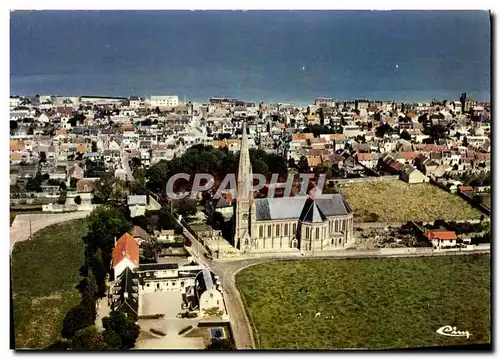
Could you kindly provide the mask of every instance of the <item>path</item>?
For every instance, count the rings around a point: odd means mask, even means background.
[[[91,211],[79,211],[75,212],[58,214],[23,214],[17,215],[10,228],[10,251],[11,253],[15,243],[27,240],[30,236],[30,226],[32,234],[48,226],[55,224],[85,217],[91,213]]]

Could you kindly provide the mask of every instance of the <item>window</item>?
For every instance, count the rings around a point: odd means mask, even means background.
[[[271,232],[272,230],[271,225],[268,225],[267,237],[271,237],[272,236],[272,232]]]
[[[279,236],[280,234],[280,226],[278,223],[276,226],[276,236]]]
[[[148,287],[150,287],[150,284],[148,283],[145,285]]]
[[[175,280],[174,282],[173,280],[172,285],[175,286],[176,284]]]
[[[259,228],[259,238],[262,238],[263,236],[263,225],[260,225]]]
[[[335,221],[335,232],[339,232],[338,226],[338,222],[336,219]]]
[[[296,233],[297,228],[297,224],[295,222],[293,225],[293,235],[297,234]]]
[[[284,225],[284,236],[288,236],[288,229],[289,225],[288,223]]]
[[[184,282],[180,282],[180,286],[183,287],[184,287]]]
[[[217,305],[219,305],[219,300],[217,300]]]
[[[315,230],[316,234],[315,238],[318,239],[319,237],[319,232],[320,234],[319,230],[320,232],[319,228],[316,228],[316,232]]]

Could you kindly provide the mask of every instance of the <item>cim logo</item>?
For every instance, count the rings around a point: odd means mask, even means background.
[[[467,331],[458,331],[456,327],[453,327],[449,325],[446,325],[436,330],[437,333],[441,335],[453,337],[465,337],[468,339],[472,334]]]

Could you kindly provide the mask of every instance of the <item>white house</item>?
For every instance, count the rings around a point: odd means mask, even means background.
[[[424,234],[427,238],[432,244],[434,251],[438,251],[451,248],[457,246],[457,237],[455,232],[451,231],[427,230],[426,230]]]
[[[175,107],[179,105],[179,103],[178,96],[151,96],[149,100],[149,106],[152,107],[158,107],[162,108],[169,107]]]

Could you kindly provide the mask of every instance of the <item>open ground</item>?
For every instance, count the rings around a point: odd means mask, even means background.
[[[246,309],[253,328],[257,347],[269,349],[333,349],[360,348],[375,349],[456,345],[490,342],[490,254],[475,254],[475,255],[410,258],[280,261],[256,265],[243,270],[236,275],[236,283],[246,304]],[[458,330],[468,330],[473,335],[468,339],[461,337],[448,337],[437,334],[436,330],[446,325],[456,326]]]
[[[379,182],[352,183],[339,187],[338,191],[342,194],[353,209],[355,222],[365,221],[384,222],[395,222],[418,221],[430,222],[437,219],[450,220],[460,220],[479,219],[482,213],[468,204],[467,202],[457,195],[449,193],[429,183],[410,184],[400,181],[385,181]]]
[[[80,302],[80,293],[74,288],[81,278],[78,270],[84,261],[84,244],[81,238],[87,233],[86,219],[77,219],[70,221],[49,226],[34,234],[32,239],[16,243],[13,248],[11,256],[11,270],[14,316],[15,344],[17,348],[33,348],[42,349],[50,345],[59,338],[63,320],[69,309]]]

